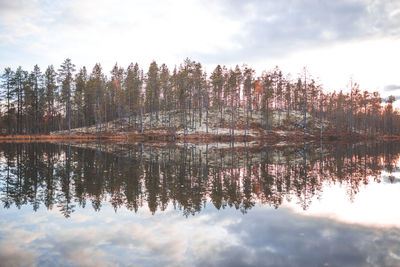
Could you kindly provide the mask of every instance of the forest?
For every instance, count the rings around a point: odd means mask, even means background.
[[[368,136],[399,135],[400,116],[393,106],[396,97],[382,98],[379,93],[362,90],[357,82],[349,82],[349,89],[329,92],[304,68],[297,77],[285,74],[277,67],[263,73],[258,77],[255,70],[246,65],[229,68],[218,65],[208,76],[200,63],[187,59],[171,71],[166,64],[158,65],[154,60],[146,72],[137,65],[132,63],[125,69],[116,63],[108,75],[103,70],[101,64],[96,64],[90,73],[85,66],[78,70],[69,58],[57,68],[50,64],[43,72],[36,64],[31,72],[18,67],[17,69],[5,68],[1,76],[0,108],[0,127],[2,135],[25,135],[48,134],[55,131],[65,131],[70,134],[72,129],[85,127],[106,125],[110,122],[124,119],[128,123],[128,131],[141,133],[157,129],[183,129],[186,135],[188,128],[204,123],[208,134],[210,119],[220,125],[210,127],[222,127],[230,129],[229,133],[233,135],[235,130],[257,128],[262,129],[267,136],[271,130],[295,128],[305,134],[311,128],[319,128],[322,136],[323,129],[340,134],[355,134]],[[302,116],[301,122],[294,122],[289,119],[293,111]],[[279,125],[273,123],[275,112],[279,112]],[[256,114],[260,114],[256,124],[251,119]],[[149,119],[149,125],[143,125],[144,115]]]

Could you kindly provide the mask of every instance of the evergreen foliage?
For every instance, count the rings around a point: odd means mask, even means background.
[[[307,131],[309,114],[322,125],[324,121],[329,121],[334,127],[337,133],[357,133],[369,135],[387,135],[400,134],[400,114],[392,107],[396,99],[392,96],[385,100],[376,92],[362,91],[359,84],[350,82],[348,92],[324,92],[322,87],[308,72],[306,67],[298,77],[285,76],[278,67],[262,73],[260,77],[256,77],[255,70],[245,65],[231,69],[218,64],[208,77],[200,63],[187,59],[171,72],[165,64],[159,66],[154,60],[145,75],[137,63],[132,63],[125,69],[115,64],[108,78],[104,73],[100,64],[96,64],[89,75],[84,66],[75,74],[75,66],[70,59],[65,59],[57,73],[51,64],[43,74],[37,64],[30,73],[19,67],[15,70],[6,67],[1,76],[1,89],[0,96],[1,104],[0,125],[2,134],[37,134],[60,130],[69,130],[76,127],[84,127],[96,124],[100,133],[110,129],[101,129],[110,121],[128,119],[129,130],[143,132],[143,114],[150,113],[151,122],[156,121],[169,129],[181,127],[186,131],[201,126],[205,117],[207,133],[209,131],[208,118],[210,110],[218,115],[219,126],[229,128],[233,137],[237,124],[238,118],[244,118],[246,131],[251,128],[250,122],[254,111],[262,114],[259,124],[267,134],[271,127],[271,114],[277,112],[279,121],[290,123],[289,115],[291,111],[303,112],[304,116],[303,122],[296,126]],[[179,120],[179,125],[171,124],[172,118]],[[239,112],[244,110],[244,115]]]

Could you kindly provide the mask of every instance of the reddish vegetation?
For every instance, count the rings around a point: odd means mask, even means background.
[[[79,135],[22,135],[0,136],[0,142],[31,142],[64,141],[88,141],[103,140],[116,141],[120,140],[142,142],[156,141],[167,142],[175,141],[180,142],[200,143],[219,142],[231,142],[233,138],[229,135],[203,134],[174,135],[174,133],[158,132],[149,132],[140,134],[132,133],[125,135],[108,134],[96,135],[85,134]],[[318,131],[304,135],[302,131],[289,131],[285,132],[285,135],[281,135],[276,131],[269,131],[268,135],[263,134],[260,128],[260,134],[256,136],[246,135],[236,135],[232,141],[239,142],[259,141],[265,143],[273,143],[284,142],[289,144],[293,144],[308,141],[320,141],[320,132]],[[357,134],[350,135],[345,133],[339,134],[335,131],[325,131],[322,136],[322,141],[357,141],[370,139],[387,140],[400,140],[400,136],[382,136],[375,138],[374,137]]]
[[[19,142],[40,141],[51,141],[66,140],[83,141],[87,140],[108,139],[115,139],[119,140],[124,139],[128,139],[128,137],[126,136],[121,136],[115,135],[111,136],[107,136],[85,135],[9,135],[7,136],[0,136],[0,142]]]
[[[400,136],[394,135],[396,136],[390,136],[384,135],[386,136],[381,136],[377,138],[378,140],[385,141],[400,141]]]

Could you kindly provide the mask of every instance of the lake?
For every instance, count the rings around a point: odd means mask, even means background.
[[[400,266],[400,143],[373,143],[356,144],[301,144],[297,146],[265,146],[254,144],[170,144],[86,143],[0,143],[0,266],[11,266],[189,266]]]

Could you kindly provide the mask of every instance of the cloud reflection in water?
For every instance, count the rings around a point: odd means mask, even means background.
[[[400,247],[400,228],[378,228],[340,223],[334,220],[299,215],[286,208],[274,209],[259,205],[243,216],[233,209],[217,210],[210,205],[199,214],[193,217],[183,217],[180,212],[172,209],[150,217],[148,212],[142,211],[135,214],[123,208],[116,213],[109,204],[98,213],[87,209],[78,209],[73,217],[66,219],[57,212],[50,212],[41,209],[36,214],[24,208],[20,210],[6,210],[2,216],[1,228],[0,259],[5,263],[23,265],[60,265],[99,266],[128,265],[132,263],[136,265],[157,265],[238,266],[286,266],[290,265],[305,266],[319,266],[326,263],[330,266],[366,266],[370,265],[391,266],[399,263]],[[45,218],[40,225],[36,225],[34,218]],[[90,216],[90,220],[81,221],[79,216]],[[4,227],[5,223],[11,224],[11,227]],[[110,218],[107,223],[104,217]]]

